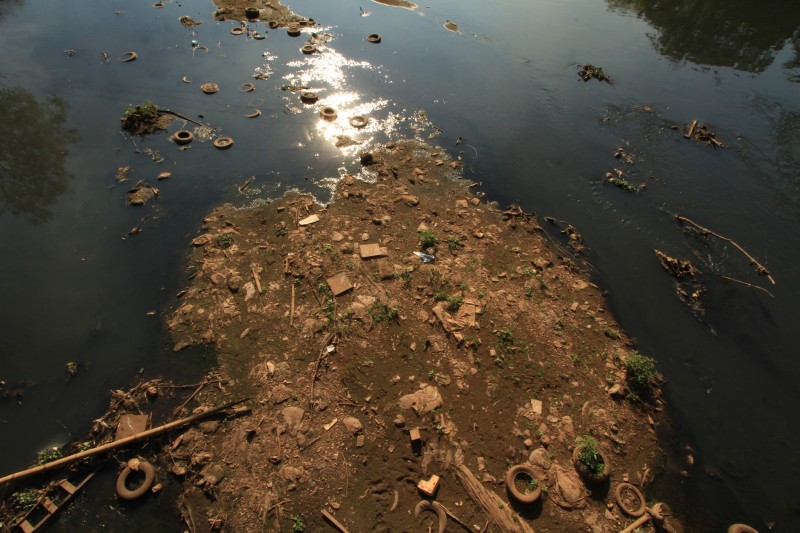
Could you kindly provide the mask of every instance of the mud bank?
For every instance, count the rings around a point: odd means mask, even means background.
[[[435,500],[449,515],[450,527],[488,531],[567,530],[618,531],[633,521],[614,497],[620,482],[634,483],[644,491],[666,462],[655,437],[662,407],[654,375],[632,375],[631,359],[642,360],[608,314],[600,292],[566,255],[556,253],[533,215],[486,204],[460,177],[460,162],[451,160],[443,149],[410,140],[388,144],[362,156],[362,174],[341,179],[333,202],[324,207],[302,193],[244,208],[224,205],[205,218],[201,233],[192,240],[191,285],[181,293],[168,323],[178,350],[197,344],[214,345],[224,387],[206,387],[186,406],[187,411],[249,396],[251,415],[191,428],[168,446],[170,460],[161,465],[184,488],[179,507],[187,524],[217,527],[232,531],[327,531],[336,528],[323,512],[350,531],[406,531],[435,526],[436,512],[414,513],[421,500]],[[611,476],[589,483],[578,475],[573,459],[576,443],[596,438]],[[529,468],[508,485],[504,478],[511,467],[521,464]],[[541,495],[533,504],[520,501],[539,488]]]

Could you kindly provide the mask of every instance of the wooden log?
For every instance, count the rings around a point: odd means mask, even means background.
[[[534,533],[532,528],[522,519],[515,519],[509,505],[504,502],[493,492],[485,488],[466,465],[462,463],[455,466],[456,475],[459,481],[473,500],[478,504],[503,533]]]
[[[693,136],[694,133],[698,123],[698,120],[693,120],[690,126],[688,131],[685,135],[684,133],[684,138],[689,139]]]
[[[322,510],[321,513],[325,519],[339,531],[342,533],[348,533],[348,531],[335,517],[325,510]]]
[[[247,401],[249,397],[241,400],[235,401],[192,416],[168,423],[161,426],[114,441],[41,465],[0,478],[0,485],[55,469],[72,463],[81,459],[124,446],[161,434],[173,429],[201,419]]]

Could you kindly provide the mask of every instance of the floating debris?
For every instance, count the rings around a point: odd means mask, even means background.
[[[585,83],[592,79],[597,79],[598,81],[605,82],[611,85],[615,83],[613,79],[605,73],[602,68],[589,64],[578,64],[579,72],[579,76]]]

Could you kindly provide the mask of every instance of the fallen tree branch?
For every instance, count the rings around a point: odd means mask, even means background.
[[[774,298],[774,296],[771,292],[764,288],[747,282],[723,275],[719,275],[721,278],[738,283],[753,288],[766,292],[769,296]]]
[[[680,223],[690,225],[699,231],[705,237],[710,235],[727,242],[731,244],[747,257],[751,265],[756,265],[756,271],[758,275],[767,277],[774,286],[777,283],[768,270],[751,255],[746,250],[733,240],[717,233],[696,223],[689,219],[680,215],[676,215],[676,220]]]
[[[0,478],[0,485],[61,467],[87,457],[125,446],[161,434],[170,430],[209,416],[249,400],[249,398],[245,398],[209,410],[195,415],[165,424],[161,426],[114,441],[38,466]]]

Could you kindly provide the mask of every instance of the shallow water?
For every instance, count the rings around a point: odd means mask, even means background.
[[[158,315],[184,283],[186,245],[210,207],[224,201],[243,202],[300,187],[327,199],[326,177],[357,171],[356,148],[335,148],[336,134],[370,143],[420,130],[423,138],[438,131],[420,119],[420,109],[440,133],[432,140],[463,156],[468,177],[482,182],[487,197],[570,222],[586,238],[597,282],[610,291],[611,307],[644,353],[656,358],[668,381],[666,392],[679,435],[674,448],[690,443],[698,456],[692,478],[663,479],[655,489],[692,519],[693,530],[721,530],[733,520],[785,532],[800,528],[800,509],[789,495],[800,466],[793,423],[799,413],[795,384],[800,376],[792,308],[800,296],[797,243],[800,239],[800,103],[798,99],[800,6],[768,7],[750,0],[712,6],[697,0],[666,6],[651,0],[497,2],[445,1],[408,10],[376,3],[305,1],[289,5],[301,14],[315,18],[334,39],[311,57],[298,51],[307,36],[293,38],[276,29],[262,42],[228,33],[235,24],[213,22],[210,2],[167,3],[163,10],[135,2],[66,4],[41,0],[0,1],[0,233],[2,286],[0,380],[33,383],[20,401],[0,401],[0,472],[24,468],[40,449],[82,433],[105,406],[109,389],[125,386],[137,373],[193,379],[210,362],[193,353],[172,354]],[[217,151],[206,141],[181,151],[162,134],[133,141],[119,134],[119,118],[126,106],[147,100],[213,126],[236,141],[232,150]],[[130,510],[115,503],[109,479],[95,481],[82,500],[52,530],[66,530],[90,523],[126,531],[146,516],[165,521],[152,529],[175,530],[166,496]],[[706,316],[699,321],[677,300],[672,282],[655,259],[653,248],[694,260],[707,275]],[[774,287],[756,276],[734,247],[684,236],[671,216],[678,213],[735,240],[769,268],[778,282]],[[622,164],[610,155],[621,145],[636,157],[629,175],[649,186],[637,195],[603,184],[604,173]],[[696,119],[711,124],[727,147],[718,151],[686,140],[669,126]],[[124,206],[125,190],[166,170],[158,202],[138,209]],[[336,124],[325,123],[283,84],[307,84],[340,113]],[[617,84],[577,81],[576,63],[600,64]],[[353,113],[370,116],[369,125],[359,132],[345,122]],[[64,364],[73,359],[83,363],[78,376],[67,382]],[[767,287],[774,296],[721,278],[719,274]],[[221,92],[207,97],[198,87],[207,80],[220,84]],[[127,183],[118,184],[113,176],[122,165],[132,167]],[[203,24],[187,29],[176,20],[186,14]],[[139,53],[134,63],[116,61],[128,49]],[[254,175],[245,199],[236,188]],[[252,94],[239,91],[245,81],[257,85]],[[380,45],[365,41],[374,32],[382,36]],[[255,72],[269,72],[268,80],[253,80]],[[192,39],[209,49],[192,51]],[[256,107],[262,117],[243,118]],[[651,105],[655,112],[630,107]],[[143,233],[126,236],[137,225]]]

